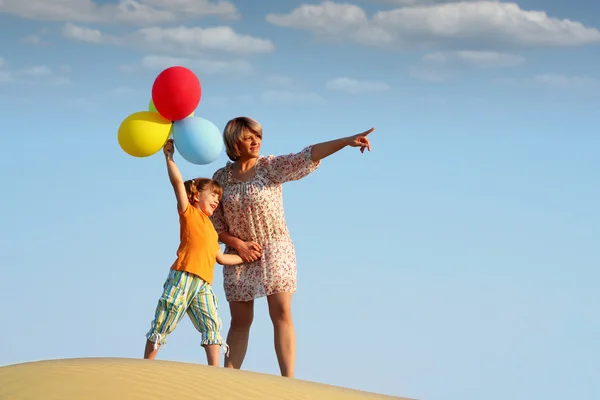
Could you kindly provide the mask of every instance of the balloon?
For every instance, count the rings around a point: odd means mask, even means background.
[[[118,131],[118,141],[123,151],[132,156],[137,157],[146,157],[154,154],[162,148],[168,139],[171,131],[172,123],[157,113],[146,111],[142,111],[129,115],[121,124]]]
[[[148,111],[158,113],[158,112],[155,106],[154,107],[154,103],[152,99],[151,99],[148,107]]]
[[[151,112],[159,113],[158,112],[156,108],[152,99],[151,98],[148,108],[148,110]],[[188,116],[194,116],[194,112],[193,112]]]
[[[178,66],[173,66],[162,71],[155,80],[152,89],[152,100],[156,109],[160,115],[172,121],[179,121],[189,116],[197,107],[200,101],[201,95],[201,86],[199,81],[195,74],[190,70],[184,67]]]
[[[197,117],[191,117],[174,122],[172,131],[174,143],[177,150],[185,160],[193,164],[202,165],[210,164],[218,158],[224,147],[221,134],[218,128],[211,122],[203,118]]]

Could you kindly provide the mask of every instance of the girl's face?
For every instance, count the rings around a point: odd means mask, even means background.
[[[250,131],[246,131],[240,140],[237,144],[237,148],[242,159],[255,158],[259,156],[260,152],[260,148],[262,139],[254,133]]]
[[[206,189],[196,194],[192,205],[203,212],[206,215],[210,217],[219,205],[219,195],[209,190]]]

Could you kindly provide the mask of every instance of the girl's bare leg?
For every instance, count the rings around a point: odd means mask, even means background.
[[[270,315],[274,328],[274,343],[281,374],[283,376],[293,378],[294,372],[296,353],[296,340],[291,311],[292,293],[277,293],[267,297]]]
[[[229,347],[229,353],[225,358],[225,368],[231,368],[240,369],[244,360],[247,350],[250,330],[253,319],[254,305],[254,300],[245,302],[229,302],[231,317],[230,327],[226,341]]]
[[[150,341],[151,340],[147,340],[145,347],[144,354],[144,359],[149,359],[154,360],[158,352],[159,348],[158,347],[155,351],[154,347],[155,343]]]
[[[216,366],[218,367],[220,363],[220,345],[205,345],[204,348],[206,353],[208,365],[212,366]]]

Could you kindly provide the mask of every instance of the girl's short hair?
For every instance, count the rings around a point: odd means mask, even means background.
[[[227,155],[231,161],[235,161],[240,155],[237,146],[238,142],[240,142],[244,134],[249,131],[262,139],[263,135],[261,124],[249,117],[237,117],[228,121],[223,132],[223,137]]]
[[[223,188],[218,182],[208,178],[195,178],[184,182],[184,185],[188,199],[191,202],[193,198],[196,194],[206,190],[218,195],[219,201],[221,200],[223,193]]]

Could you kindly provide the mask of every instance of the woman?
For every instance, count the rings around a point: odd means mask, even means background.
[[[245,261],[241,265],[224,268],[224,288],[231,314],[231,323],[227,338],[229,353],[225,359],[225,367],[240,369],[246,353],[254,309],[254,299],[266,296],[270,315],[274,328],[275,348],[282,377],[294,377],[295,353],[295,336],[291,311],[292,296],[296,289],[296,260],[294,247],[287,228],[284,216],[282,190],[282,183],[301,179],[317,169],[322,159],[348,146],[371,150],[367,136],[374,128],[353,136],[308,146],[299,153],[279,156],[259,156],[263,134],[261,125],[249,117],[239,117],[228,121],[223,134],[227,154],[231,161],[215,172],[213,179],[223,186],[224,191],[221,203],[211,218],[220,240],[226,246],[224,254],[237,254]]]

